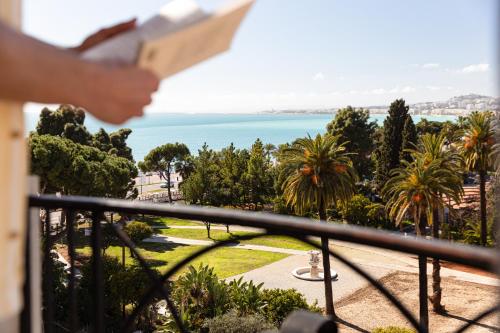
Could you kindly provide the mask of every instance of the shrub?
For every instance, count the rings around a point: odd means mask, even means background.
[[[124,230],[132,241],[136,244],[139,244],[143,240],[152,236],[153,235],[153,231],[151,227],[145,223],[143,222],[135,221],[128,224],[124,227]]]
[[[103,256],[102,261],[104,288],[104,319],[106,332],[119,332],[123,325],[122,308],[122,304],[135,306],[142,296],[149,288],[151,281],[148,276],[141,267],[135,264],[124,268],[117,258],[113,257]],[[78,289],[79,318],[86,327],[92,322],[92,310],[94,306],[92,296],[95,288],[92,272],[92,259],[81,267],[82,276]],[[140,313],[137,320],[135,328],[140,328],[147,331],[152,329],[154,325],[153,321],[156,314],[155,309],[150,306]],[[157,271],[153,269],[153,274],[160,275]],[[156,303],[153,299],[152,305]]]
[[[368,219],[367,215],[368,211],[367,206],[371,204],[370,200],[362,195],[358,194],[352,197],[349,201],[343,204],[340,212],[343,219],[345,219],[349,224],[368,225]]]
[[[416,331],[415,330],[403,327],[389,326],[387,327],[380,327],[376,328],[371,332],[374,333],[416,333]]]
[[[220,281],[211,267],[199,265],[198,270],[192,266],[188,266],[188,272],[179,277],[174,284],[172,296],[180,311],[182,319],[189,330],[197,331],[201,328],[205,319],[210,318],[224,314],[230,307],[230,300],[228,288],[224,281]]]
[[[462,231],[462,234],[463,242],[467,244],[477,245],[481,245],[481,227],[478,220],[467,219],[465,227]],[[493,238],[491,237],[493,234],[493,219],[489,219],[487,222],[487,246],[493,246],[494,244]]]
[[[265,289],[262,293],[262,298],[266,304],[266,306],[263,310],[263,314],[268,321],[279,327],[288,315],[295,310],[301,309],[310,310],[310,308],[304,296],[295,289]]]
[[[255,313],[259,313],[265,306],[265,302],[262,297],[261,289],[263,285],[263,283],[256,285],[252,281],[248,282],[243,282],[241,276],[240,279],[231,281],[229,284],[229,289],[231,301],[234,305],[240,315],[245,315]]]
[[[380,203],[372,203],[366,206],[367,212],[367,217],[370,221],[369,224],[378,228],[389,229],[394,229],[394,224],[387,216],[386,210],[384,205]]]
[[[288,315],[294,310],[301,309],[317,312],[322,312],[316,304],[309,306],[303,295],[293,289],[269,289],[261,290],[262,284],[255,285],[252,281],[243,282],[242,278],[227,283],[219,280],[211,267],[201,265],[197,268],[189,267],[188,272],[179,277],[173,284],[172,291],[172,297],[178,309],[185,325],[191,332],[209,328],[212,333],[212,324],[216,326],[216,332],[243,332],[252,326],[258,315],[262,317],[260,322],[279,326]],[[229,311],[235,313],[227,317],[228,321],[232,318],[249,318],[233,331],[227,329],[231,327],[220,318]],[[218,317],[216,321],[210,321],[210,319]]]
[[[274,330],[277,328],[268,323],[264,317],[260,314],[255,314],[242,316],[234,309],[221,316],[205,320],[203,329],[211,333],[258,333],[267,330]]]

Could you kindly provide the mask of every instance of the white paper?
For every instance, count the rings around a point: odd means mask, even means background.
[[[232,1],[232,5],[210,14],[203,11],[194,0],[174,0],[167,4],[155,15],[133,30],[119,35],[104,42],[88,50],[82,54],[82,58],[91,61],[106,61],[127,64],[136,64],[142,67],[150,69],[162,78],[172,75],[199,62],[226,50],[229,46],[235,32],[254,0],[244,0]]]

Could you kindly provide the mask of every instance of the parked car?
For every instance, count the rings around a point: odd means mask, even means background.
[[[160,185],[160,188],[168,188],[168,184],[166,183],[164,183]],[[174,184],[172,182],[170,185],[170,188],[174,188]]]

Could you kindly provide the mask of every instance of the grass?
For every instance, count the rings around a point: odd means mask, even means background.
[[[239,231],[228,233],[224,230],[220,230],[212,229],[210,233],[212,238],[207,238],[207,233],[205,229],[178,229],[172,228],[170,229],[162,229],[156,231],[165,235],[175,237],[200,240],[208,240],[221,241],[234,238],[235,240],[239,236],[257,235],[259,233]],[[244,244],[262,245],[281,248],[301,250],[308,250],[313,249],[313,247],[293,238],[285,236],[273,236],[269,235],[263,237],[240,241],[239,243]]]
[[[139,221],[144,222],[151,226],[157,226],[161,227],[162,226],[166,227],[171,226],[203,226],[203,223],[195,221],[185,220],[173,218],[159,217],[150,217],[146,216],[143,218],[138,218],[135,220]]]
[[[196,267],[201,263],[214,267],[215,271],[220,278],[225,278],[243,273],[271,263],[282,259],[289,256],[285,254],[251,250],[238,249],[227,247],[223,247],[215,250],[193,260],[190,264]],[[173,244],[143,243],[138,247],[140,252],[152,267],[154,267],[163,272],[170,268],[178,262],[188,256],[192,253],[202,248],[201,246],[188,246]],[[106,255],[117,257],[121,260],[122,254],[122,248],[119,246],[111,246],[106,251]],[[78,254],[90,255],[91,249],[88,245],[77,249]],[[135,260],[131,258],[129,250],[125,249],[126,251],[125,256],[127,266]]]

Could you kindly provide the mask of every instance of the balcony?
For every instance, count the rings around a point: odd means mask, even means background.
[[[311,237],[321,237],[416,255],[420,258],[437,258],[495,274],[499,267],[499,257],[497,251],[467,246],[454,245],[447,242],[410,238],[371,229],[314,222],[304,218],[222,209],[175,205],[156,204],[86,197],[61,197],[44,195],[29,197],[30,221],[26,267],[28,273],[25,291],[25,309],[23,313],[22,332],[41,332],[42,324],[44,333],[57,332],[80,332],[77,307],[79,302],[76,291],[78,279],[75,263],[75,217],[77,213],[85,213],[92,220],[90,237],[92,272],[92,282],[96,287],[91,295],[93,307],[90,332],[105,332],[104,306],[105,302],[101,245],[103,238],[101,219],[104,213],[134,214],[195,220],[263,229],[261,234],[237,238],[242,240],[270,235],[284,235],[292,237],[312,246],[318,247]],[[121,332],[132,332],[138,313],[157,296],[164,299],[179,332],[188,332],[171,297],[171,285],[166,282],[195,258],[235,241],[234,239],[217,242],[198,250],[182,259],[159,276],[153,273],[147,262],[132,242],[117,224],[113,224],[115,233],[122,245],[132,252],[149,278],[149,288],[133,310],[124,319]],[[68,280],[68,296],[69,316],[66,323],[58,323],[55,318],[52,269],[53,263],[49,255],[56,241],[62,237],[66,239],[69,259]],[[330,249],[330,255],[364,278],[390,302],[418,332],[428,332],[426,326],[421,323],[412,310],[408,308],[380,282],[346,257]],[[335,330],[340,321],[302,312],[290,315],[281,328],[281,332],[328,332]],[[464,323],[456,332],[463,332],[484,318],[498,311],[498,306],[493,303],[491,308]],[[66,214],[65,223],[56,230],[51,222],[51,212],[61,209]],[[37,233],[38,226],[43,224],[43,254],[39,253],[40,237]],[[43,273],[37,259],[41,254],[43,258]],[[46,213],[40,224],[40,208]],[[40,283],[43,290],[40,297]],[[419,301],[427,303],[427,299]]]

